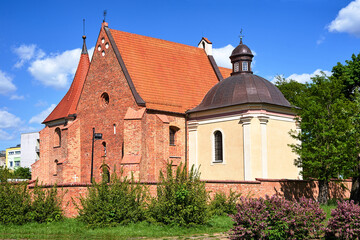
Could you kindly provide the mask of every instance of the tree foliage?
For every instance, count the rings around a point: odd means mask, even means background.
[[[343,178],[351,176],[356,162],[357,151],[356,146],[357,131],[355,130],[354,119],[356,104],[345,97],[344,90],[345,87],[341,78],[329,77],[323,75],[312,78],[312,82],[300,85],[293,81],[285,82],[280,82],[281,86],[280,88],[288,90],[287,94],[291,95],[291,91],[296,97],[292,100],[299,108],[297,112],[301,120],[300,123],[301,129],[301,133],[292,132],[292,136],[296,139],[301,141],[301,144],[296,144],[290,145],[299,156],[295,161],[295,165],[302,168],[302,174],[304,178],[315,178],[319,180],[319,202],[326,203],[328,196],[328,184],[331,178]],[[293,90],[300,86],[300,90]]]

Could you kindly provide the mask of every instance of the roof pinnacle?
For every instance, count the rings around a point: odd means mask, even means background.
[[[83,19],[83,34],[82,39],[83,37],[83,42],[82,53],[80,54],[88,54],[86,44],[85,38],[86,40],[85,29],[85,19]]]

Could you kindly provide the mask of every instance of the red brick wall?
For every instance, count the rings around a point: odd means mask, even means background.
[[[138,111],[139,108],[135,102],[130,89],[108,38],[102,27],[96,45],[87,77],[85,81],[77,109],[78,117],[82,120],[80,129],[81,145],[81,182],[90,182],[92,143],[92,130],[95,126],[96,133],[103,133],[103,140],[99,140],[95,141],[94,152],[94,178],[98,181],[101,177],[101,171],[100,167],[104,161],[110,168],[111,174],[115,168],[119,170],[122,156],[124,135],[123,137],[124,116],[129,106]],[[107,105],[101,97],[105,91],[109,96],[109,102]],[[104,158],[104,149],[101,142],[106,142],[107,152],[107,156]],[[104,47],[107,42],[111,46],[107,49]],[[104,49],[106,56],[101,56]],[[101,51],[96,50],[100,44]],[[114,123],[116,126],[116,133],[114,133]],[[104,37],[104,43],[101,42]]]
[[[40,131],[40,159],[32,165],[32,180],[38,179],[41,182],[48,184],[68,182],[72,182],[74,181],[73,177],[75,174],[80,175],[80,124],[78,120],[68,122],[66,125],[60,125],[51,127],[47,126]],[[57,136],[54,131],[59,127],[61,134],[61,142],[60,146],[55,146],[54,143]]]
[[[300,197],[304,197],[316,199],[318,194],[317,189],[317,181],[287,180],[272,180],[260,179],[257,181],[228,182],[212,181],[208,181],[205,186],[211,197],[217,192],[223,192],[227,194],[231,190],[241,194],[241,196],[248,197],[263,197],[266,195],[271,196],[276,194],[290,200],[299,199]],[[77,210],[74,204],[74,200],[79,205],[79,196],[86,196],[87,192],[87,187],[91,185],[83,184],[61,184],[58,186],[59,196],[63,198],[62,205],[66,217],[73,217],[77,216]],[[330,184],[330,198],[350,198],[351,180],[340,183],[332,182]],[[151,196],[156,196],[156,183],[145,183]],[[51,187],[50,185],[45,187]]]

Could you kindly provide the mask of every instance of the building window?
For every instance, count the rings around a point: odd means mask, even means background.
[[[174,146],[176,145],[176,132],[180,129],[176,127],[170,127],[169,130],[169,145]]]
[[[15,151],[15,154],[21,154],[21,151]]]
[[[103,143],[102,141],[102,144],[104,152],[103,158],[104,157],[108,156],[107,155],[107,148],[105,140]]]
[[[104,105],[105,106],[109,104],[109,97],[108,93],[104,92],[101,96],[103,106]]]
[[[243,63],[242,61],[242,71],[248,71],[248,62],[244,61]]]
[[[15,162],[15,167],[19,167],[20,166],[20,162],[18,161]]]
[[[61,145],[61,132],[60,128],[56,128],[55,130],[54,139],[54,147],[60,147]]]
[[[113,124],[113,129],[114,127],[113,131],[114,129],[114,134],[116,134],[116,124]]]
[[[234,65],[234,72],[238,72],[239,70],[239,62],[235,62]]]
[[[217,162],[223,162],[223,137],[221,132],[219,131],[215,131],[214,134],[214,144],[215,156],[214,161]]]

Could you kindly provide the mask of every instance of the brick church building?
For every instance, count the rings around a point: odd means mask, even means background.
[[[145,182],[154,182],[158,180],[159,172],[170,162],[175,166],[183,162],[199,167],[203,179],[222,181],[245,181],[260,178],[298,178],[299,170],[292,164],[296,157],[287,144],[295,143],[287,133],[291,130],[296,130],[296,122],[289,103],[275,86],[265,79],[253,74],[251,70],[251,63],[253,56],[249,48],[241,41],[230,57],[234,69],[218,67],[212,55],[212,43],[203,37],[197,47],[110,29],[107,23],[103,22],[95,47],[94,53],[90,62],[85,42],[85,37],[78,67],[70,88],[64,97],[48,117],[44,120],[45,128],[40,131],[40,159],[32,165],[32,178],[48,184],[59,183],[89,183],[92,178],[99,182],[105,165],[111,174],[122,169],[125,175],[134,174],[135,179]]]

